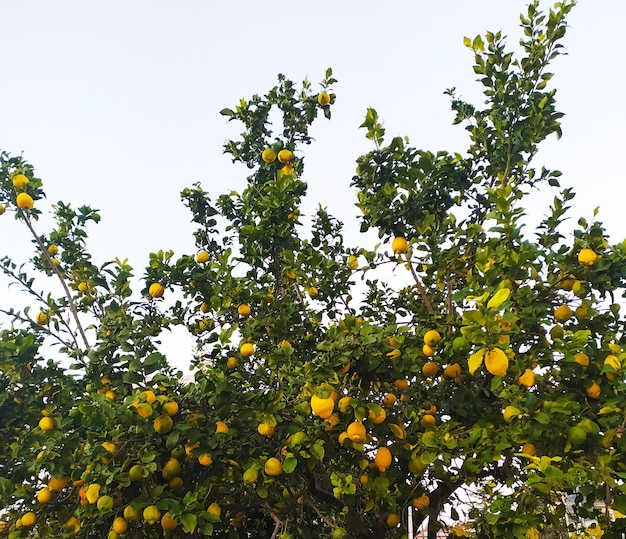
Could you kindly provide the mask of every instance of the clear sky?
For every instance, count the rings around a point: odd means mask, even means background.
[[[239,98],[268,90],[281,72],[293,80],[320,81],[326,68],[331,66],[338,81],[332,122],[319,119],[312,132],[318,141],[306,151],[306,178],[311,184],[304,214],[321,203],[347,224],[350,242],[358,246],[355,199],[349,185],[357,157],[371,148],[358,128],[369,105],[384,118],[388,135],[407,135],[416,147],[464,152],[468,144],[463,128],[451,126],[452,115],[444,89],[454,86],[461,97],[481,104],[481,86],[474,81],[471,52],[462,45],[463,37],[500,29],[509,37],[510,47],[516,49],[520,36],[519,13],[525,10],[525,2],[514,0],[414,0],[263,3],[251,0],[212,1],[112,0],[105,2],[77,0],[4,0],[0,5],[2,68],[0,91],[0,150],[25,155],[43,179],[49,202],[64,200],[74,205],[89,204],[101,210],[103,222],[92,230],[90,248],[97,264],[116,257],[127,258],[140,275],[151,250],[172,249],[178,254],[193,252],[189,215],[178,199],[180,190],[196,181],[215,196],[242,185],[248,170],[234,166],[222,152],[223,141],[240,132],[239,126],[226,123],[219,110],[236,104]],[[622,213],[626,174],[621,158],[626,144],[625,68],[623,42],[626,3],[622,0],[581,0],[569,18],[570,28],[564,42],[569,53],[552,64],[559,107],[565,114],[563,139],[548,141],[538,163],[564,171],[563,183],[576,188],[575,213],[590,218],[594,206],[601,206],[600,216],[616,242],[626,236]],[[10,219],[2,219],[0,255],[19,248]]]

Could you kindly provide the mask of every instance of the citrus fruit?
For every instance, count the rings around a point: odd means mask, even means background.
[[[455,378],[459,376],[460,376],[462,370],[461,367],[459,363],[454,363],[446,366],[443,373],[445,377],[450,378]]]
[[[123,517],[116,517],[113,522],[112,527],[113,531],[114,531],[119,534],[121,534],[125,533],[128,527],[128,525],[126,521]]]
[[[351,255],[350,255],[347,262],[348,267],[352,270],[354,270],[358,269],[358,265],[359,265],[357,256]]]
[[[319,93],[317,97],[318,104],[321,106],[325,106],[329,104],[331,99],[329,94],[325,91]]]
[[[351,397],[347,396],[344,396],[338,401],[337,406],[340,412],[345,413],[347,412],[350,406],[351,401]]]
[[[431,346],[427,344],[424,344],[422,348],[422,353],[423,351],[424,356],[428,357],[432,357],[434,354],[434,348]]]
[[[311,286],[310,288],[309,286],[308,293],[309,297],[313,299],[317,297],[319,292],[317,288],[313,286]]]
[[[275,427],[270,425],[267,423],[263,422],[258,425],[257,430],[259,434],[263,436],[270,437],[274,434],[275,430]]]
[[[280,163],[285,164],[290,162],[293,158],[293,154],[290,150],[286,149],[281,149],[278,154],[277,157]]]
[[[586,388],[586,393],[590,398],[597,399],[599,398],[601,392],[601,388],[598,383],[594,381],[591,385]]]
[[[231,369],[233,369],[238,366],[238,361],[236,357],[232,357],[232,356],[227,359],[227,367]]]
[[[17,206],[21,209],[25,209],[29,210],[34,207],[34,201],[32,197],[28,194],[24,192],[20,192],[16,198],[16,202]]]
[[[110,512],[113,507],[113,502],[114,504],[113,498],[109,495],[105,495],[100,497],[97,501],[97,507],[100,512]]]
[[[48,483],[48,487],[51,492],[58,492],[64,489],[69,482],[69,478],[65,476],[60,477],[51,477]]]
[[[353,421],[348,427],[346,432],[349,439],[354,442],[362,442],[365,438],[366,434],[366,430],[362,423],[358,421]]]
[[[276,158],[277,157],[275,151],[271,148],[266,148],[262,153],[262,160],[266,163],[272,163]]]
[[[621,363],[618,357],[612,354],[609,354],[604,360],[603,365],[612,367],[616,371],[620,369],[621,367]]]
[[[520,409],[515,406],[511,405],[507,405],[503,411],[503,415],[504,419],[507,423],[509,423],[515,418],[521,415],[522,413]]]
[[[495,376],[505,376],[507,371],[509,362],[507,357],[503,350],[497,347],[490,349],[485,356],[485,366],[489,373]]]
[[[146,390],[142,392],[141,391],[141,395],[145,400],[146,402],[150,404],[154,402],[156,400],[156,396],[154,392],[151,390]]]
[[[21,189],[30,182],[28,179],[25,175],[21,174],[16,174],[12,179],[12,185],[18,189]]]
[[[182,468],[180,463],[178,459],[171,457],[163,467],[162,474],[163,478],[169,480],[175,477],[180,475]]]
[[[196,256],[196,262],[203,264],[209,261],[210,257],[209,253],[207,251],[201,250],[203,251],[198,252]]]
[[[28,528],[32,527],[36,523],[37,519],[36,513],[32,512],[26,512],[21,518],[21,522],[22,526]]]
[[[422,368],[422,372],[425,376],[430,377],[432,377],[436,375],[439,369],[439,367],[437,363],[431,361],[424,364]]]
[[[177,526],[177,524],[176,520],[172,518],[170,512],[166,512],[161,519],[161,527],[166,531],[170,531],[174,530]]]
[[[387,393],[383,398],[383,405],[387,407],[390,407],[394,405],[397,401],[397,397],[392,393]]]
[[[323,419],[325,419],[331,416],[333,412],[335,402],[330,396],[326,398],[321,398],[314,394],[311,398],[310,402],[312,411],[314,414]]]
[[[408,467],[409,471],[414,475],[418,476],[422,474],[425,468],[425,463],[417,456],[412,458],[409,462]]]
[[[149,290],[149,295],[153,298],[160,298],[163,296],[165,288],[159,283],[154,283],[150,285]]]
[[[43,488],[39,490],[36,497],[38,502],[44,504],[49,502],[52,497],[52,494],[48,487],[43,487]]]
[[[392,249],[395,254],[403,254],[407,252],[408,246],[407,240],[403,236],[399,236],[394,238],[392,242]]]
[[[49,319],[48,314],[44,311],[40,311],[36,316],[36,323],[40,325],[44,325],[48,323]]]
[[[270,476],[279,476],[282,472],[282,464],[279,459],[274,457],[270,457],[265,463],[264,468],[265,473]]]
[[[160,434],[167,434],[172,430],[173,426],[173,419],[168,415],[164,414],[159,416],[154,420],[153,425],[155,431]]]
[[[368,414],[368,418],[375,424],[380,424],[384,422],[386,418],[386,412],[384,408],[379,407],[375,410],[370,407]]]
[[[426,429],[434,427],[436,424],[436,417],[430,414],[426,414],[424,415],[423,415],[420,421],[421,426]]]
[[[58,253],[59,249],[57,245],[55,244],[50,244],[47,249],[48,253],[52,256],[56,256]]]
[[[54,421],[52,418],[48,417],[42,417],[39,422],[38,425],[41,430],[45,432],[54,429],[55,425]]]
[[[522,447],[521,453],[532,456],[536,456],[536,448],[534,444],[530,443],[525,443]]]
[[[211,503],[207,509],[207,512],[218,517],[218,519],[221,515],[221,508],[218,503],[214,502],[212,503]]]
[[[404,379],[398,379],[394,381],[394,385],[398,390],[403,391],[407,389],[409,385],[409,384],[408,380]]]
[[[151,417],[153,413],[153,409],[151,405],[148,403],[142,403],[138,405],[137,404],[136,410],[138,415],[143,418],[145,419]]]
[[[392,455],[390,451],[387,447],[381,447],[377,450],[374,462],[377,468],[381,473],[386,471],[391,464],[392,460]]]
[[[587,437],[587,433],[582,427],[578,426],[573,426],[569,428],[567,437],[569,442],[573,445],[579,445],[585,442]]]
[[[227,433],[229,432],[229,428],[227,424],[225,422],[221,421],[217,421],[216,424],[216,433]]]
[[[205,453],[202,453],[198,458],[198,462],[203,466],[210,466],[213,462],[212,458],[209,454]]]
[[[158,507],[154,505],[150,505],[143,509],[143,519],[151,525],[156,523],[160,519],[161,515],[160,511]]]
[[[556,320],[562,323],[570,319],[573,313],[570,307],[566,305],[561,305],[554,310],[554,316]]]
[[[243,317],[248,317],[251,313],[251,309],[249,305],[244,303],[244,304],[239,305],[238,310],[238,314]]]
[[[254,354],[255,350],[254,345],[250,343],[245,343],[241,345],[240,352],[242,356],[247,357],[251,356]]]
[[[434,347],[438,346],[441,340],[441,336],[438,331],[434,330],[430,330],[425,333],[423,338],[424,344]]]
[[[598,260],[598,255],[591,249],[587,248],[583,248],[578,254],[578,259],[579,263],[590,266],[594,264]]]
[[[130,505],[128,505],[124,508],[123,515],[123,516],[125,520],[133,522],[138,520],[139,518],[139,512],[134,508]]]
[[[528,368],[524,372],[518,379],[518,380],[521,385],[529,388],[535,385],[536,379],[535,373],[532,369]]]
[[[247,469],[246,469],[243,475],[243,481],[246,483],[251,484],[256,482],[258,478],[258,471],[255,467],[251,467]]]
[[[166,415],[173,416],[177,414],[179,410],[179,406],[176,401],[171,400],[166,402],[162,405],[162,410]]]
[[[386,523],[388,527],[393,528],[399,525],[400,519],[399,515],[395,513],[391,513],[387,515],[386,519]]]
[[[422,495],[418,497],[413,499],[412,502],[413,507],[421,511],[425,509],[429,506],[430,502],[430,497],[426,494],[422,494]]]
[[[5,208],[3,204],[0,204],[0,215],[4,214],[5,212]]]
[[[139,481],[143,479],[144,477],[144,468],[143,466],[139,464],[134,464],[130,469],[128,473],[130,481]]]
[[[77,286],[78,290],[82,293],[86,293],[88,291],[89,287],[89,286],[87,282],[79,282]]]
[[[99,493],[101,485],[97,483],[92,483],[94,484],[89,485],[85,491],[86,498],[90,504],[94,504],[98,501],[99,497]]]

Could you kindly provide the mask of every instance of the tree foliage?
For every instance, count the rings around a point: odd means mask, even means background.
[[[330,120],[336,82],[329,68],[317,90],[306,79],[299,88],[281,74],[276,87],[221,113],[244,127],[240,138],[225,142],[225,152],[251,170],[245,190],[210,198],[198,183],[181,192],[192,215],[197,252],[176,258],[172,251],[153,253],[140,280],[122,259],[95,266],[88,248],[87,228],[101,218],[94,208],[53,204],[54,227],[44,232],[36,230],[45,191],[32,166],[21,157],[0,156],[0,203],[32,232],[34,256],[26,265],[2,258],[3,273],[30,295],[27,308],[4,307],[0,348],[0,456],[0,536],[17,537],[333,537],[374,538],[403,536],[407,506],[413,507],[416,524],[427,519],[430,539],[442,528],[449,537],[562,537],[602,530],[605,538],[622,537],[626,504],[623,428],[625,423],[624,322],[620,304],[626,282],[626,243],[611,245],[599,220],[580,219],[571,234],[563,228],[574,192],[560,184],[560,172],[533,165],[540,142],[561,130],[548,64],[560,54],[571,2],[559,2],[546,14],[533,1],[522,18],[521,58],[508,51],[500,32],[465,40],[486,98],[480,106],[467,103],[449,89],[455,122],[466,127],[470,141],[466,154],[419,150],[399,136],[388,140],[377,112],[369,108],[362,126],[374,149],[360,157],[354,178],[362,232],[375,231],[383,242],[372,249],[345,245],[341,223],[322,207],[306,221],[299,209],[306,190],[303,147],[313,142],[308,130],[320,114]],[[160,334],[175,327],[185,327],[195,336],[194,380],[186,382],[159,350]],[[525,232],[527,195],[534,189],[554,193],[536,230]],[[53,278],[62,285],[50,293]]]

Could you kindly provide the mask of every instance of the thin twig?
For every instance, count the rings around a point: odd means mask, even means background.
[[[22,210],[18,208],[18,211],[35,239],[44,257],[60,281],[67,297],[69,306],[75,320],[77,327],[77,329],[81,336],[85,345],[85,349],[89,349],[89,343],[87,339],[78,315],[78,312],[74,303],[71,293],[61,272],[53,262],[51,257],[47,249],[35,231],[27,215]]]
[[[294,281],[293,286],[293,287],[303,307],[303,310],[304,316],[307,322],[312,325],[312,322],[310,318],[306,309],[306,305],[302,294],[299,286],[296,281],[295,283]]]
[[[426,308],[429,314],[434,315],[434,310],[430,301],[428,297],[425,289],[411,262],[406,258],[406,263],[416,283],[419,293]],[[402,259],[401,254],[398,258]]]

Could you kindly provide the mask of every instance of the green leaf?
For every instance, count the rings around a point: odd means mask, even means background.
[[[509,288],[501,288],[492,297],[487,304],[488,309],[498,309],[503,303],[509,299],[511,291]]]
[[[193,513],[183,513],[180,518],[183,525],[185,531],[189,533],[193,533],[197,525],[197,516]]]

